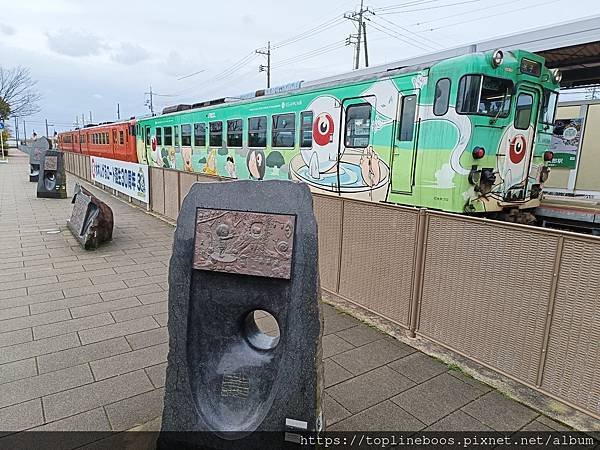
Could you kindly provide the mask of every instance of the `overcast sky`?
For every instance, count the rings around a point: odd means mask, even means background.
[[[161,96],[155,98],[156,111],[167,105],[237,95],[265,87],[266,75],[258,72],[258,65],[267,63],[265,57],[251,53],[272,41],[272,86],[298,80],[309,80],[352,70],[353,47],[344,46],[344,39],[356,30],[351,21],[342,19],[344,12],[358,9],[358,1],[325,0],[279,1],[255,0],[233,0],[211,1],[176,0],[156,2],[131,0],[0,0],[0,64],[6,68],[21,65],[29,67],[43,97],[41,113],[28,119],[28,136],[34,128],[41,135],[45,117],[59,130],[69,128],[83,112],[87,121],[91,110],[94,122],[115,120],[118,102],[122,118],[150,112],[144,104],[149,86]],[[370,65],[380,64],[493,37],[600,14],[600,1],[581,0],[568,4],[559,0],[365,0],[365,5],[376,12],[367,26]],[[180,79],[195,72],[201,73]]]

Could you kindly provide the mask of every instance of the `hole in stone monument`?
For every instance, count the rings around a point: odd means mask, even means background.
[[[273,315],[264,310],[254,310],[247,314],[244,323],[244,334],[249,343],[254,347],[261,350],[270,350],[275,348],[278,344],[280,337],[280,330],[277,321]]]

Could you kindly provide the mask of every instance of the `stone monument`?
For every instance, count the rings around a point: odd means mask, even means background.
[[[113,214],[110,207],[78,184],[77,183],[72,202],[74,206],[71,217],[67,222],[68,227],[74,236],[85,250],[95,249],[103,243],[112,239],[113,223]]]
[[[29,182],[37,182],[39,175],[41,161],[45,152],[52,149],[52,141],[44,137],[41,137],[30,143],[32,144],[26,146],[22,146],[22,150],[29,154],[29,161],[30,167]]]
[[[66,178],[63,155],[62,151],[48,150],[43,155],[41,161],[37,189],[37,198],[67,198],[66,187]]]
[[[158,443],[160,448],[244,449],[295,448],[300,435],[317,432],[323,429],[322,405],[323,395],[321,340],[323,324],[320,302],[318,270],[317,229],[312,207],[312,198],[307,185],[288,181],[238,181],[225,183],[195,183],[185,198],[178,217],[169,272],[169,329],[170,343],[161,434]],[[271,316],[280,335],[266,332],[257,319],[257,311]]]

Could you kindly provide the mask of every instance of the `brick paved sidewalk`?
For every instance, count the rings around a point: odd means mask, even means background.
[[[91,189],[114,210],[115,224],[112,243],[90,253],[81,249],[64,225],[72,209],[71,200],[37,199],[35,183],[28,183],[28,159],[14,150],[7,165],[0,165],[0,431],[41,430],[125,430],[150,421],[152,429],[158,427],[161,413],[167,350],[167,274],[173,234],[172,226],[99,190]],[[566,429],[561,425],[478,382],[326,305],[323,343],[326,391],[324,412],[329,430],[533,430]],[[70,193],[76,179],[68,174]]]

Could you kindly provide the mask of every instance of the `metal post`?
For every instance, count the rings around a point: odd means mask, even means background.
[[[48,122],[46,118],[45,120],[45,126],[46,134],[46,138],[49,138],[48,133],[49,135],[48,126]]]
[[[120,105],[121,104],[117,103],[117,119],[120,120]]]
[[[368,57],[367,40],[366,23],[364,22],[362,23],[363,31],[365,58],[365,66],[368,67],[369,67]]]
[[[24,129],[23,136],[25,142],[25,145],[27,145],[27,141],[26,124],[24,119],[23,124],[23,131]]]
[[[361,45],[362,27],[363,5],[363,1],[361,0],[361,6],[359,15],[358,26],[357,41],[355,57],[355,69],[358,69],[360,65],[360,49]]]
[[[19,132],[18,121],[18,117],[15,117],[15,137],[17,148],[18,150],[19,148]]]
[[[271,56],[270,41],[268,41],[267,56],[267,88],[270,88],[270,75],[271,65],[270,58]]]
[[[93,112],[89,111],[89,123],[92,123],[92,113]]]
[[[4,151],[4,124],[3,119],[0,123],[2,126],[0,129],[0,143],[1,153],[2,157],[0,161],[1,163],[5,163],[7,162],[5,158]]]

